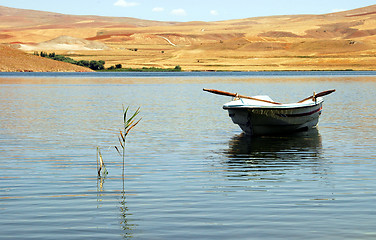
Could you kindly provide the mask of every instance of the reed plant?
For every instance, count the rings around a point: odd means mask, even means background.
[[[108,173],[108,172],[105,166],[102,156],[101,152],[99,147],[97,147],[97,167],[98,177],[104,176],[105,177]]]
[[[131,130],[140,122],[142,118],[136,121],[136,118],[140,111],[140,106],[128,119],[127,117],[129,109],[129,106],[125,109],[123,105],[123,128],[119,133],[118,139],[120,144],[121,150],[116,146],[114,146],[117,151],[122,158],[123,169],[122,176],[124,180],[125,164],[125,156],[126,138]]]

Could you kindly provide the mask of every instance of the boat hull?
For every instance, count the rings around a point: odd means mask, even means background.
[[[223,107],[228,111],[233,123],[237,124],[247,135],[266,135],[281,134],[305,130],[316,127],[317,126],[322,109],[322,100],[316,104],[308,106],[296,107],[282,107],[284,108],[272,107]]]

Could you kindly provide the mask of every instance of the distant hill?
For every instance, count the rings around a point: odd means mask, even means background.
[[[103,43],[98,41],[93,41],[67,36],[60,36],[56,38],[37,44],[13,44],[14,47],[22,50],[29,51],[33,51],[37,50],[41,51],[56,50],[107,50],[111,49]]]
[[[185,70],[240,70],[244,71],[269,70],[376,70],[376,5],[347,11],[317,15],[293,15],[260,17],[213,22],[161,22],[129,18],[67,15],[47,12],[0,7],[0,43],[28,45],[33,46],[48,46],[51,51],[55,50],[77,59],[87,59],[106,60],[107,66],[121,63],[123,66],[136,67],[172,67],[179,65]],[[66,49],[58,48],[58,44],[51,48],[51,41],[62,36],[66,36],[84,41],[98,41],[108,46],[102,50],[86,48],[67,47]]]
[[[161,22],[125,17],[111,17],[79,15],[69,15],[35,10],[21,9],[0,6],[0,13],[1,27],[14,28],[47,28],[49,27],[56,28],[56,26],[63,27],[71,27],[76,25],[79,27],[88,26],[111,27],[119,26],[122,27],[139,27],[161,25],[168,25],[175,24],[172,22]]]
[[[22,52],[22,51],[14,49],[8,46],[0,44],[0,72],[91,72],[92,70],[82,67],[70,64],[36,56]]]

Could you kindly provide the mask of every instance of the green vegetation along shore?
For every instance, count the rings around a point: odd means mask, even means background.
[[[90,61],[86,60],[81,60],[77,61],[69,57],[64,56],[62,55],[58,55],[54,53],[49,53],[45,52],[41,51],[43,52],[34,52],[34,56],[35,55],[52,59],[58,61],[65,62],[89,68],[96,71],[100,71],[107,72],[105,71],[114,72],[178,72],[182,71],[181,67],[178,65],[173,68],[160,68],[152,67],[146,68],[148,67],[138,68],[124,68],[123,69],[122,64],[117,64],[108,68],[104,68],[105,62],[106,61],[100,60],[99,61],[93,60]]]

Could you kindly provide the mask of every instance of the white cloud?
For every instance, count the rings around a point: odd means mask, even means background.
[[[113,6],[126,7],[133,7],[139,5],[139,3],[135,2],[128,2],[124,0],[119,0],[113,4],[115,5]]]
[[[151,10],[154,12],[163,12],[164,10],[164,8],[160,7],[156,7]]]
[[[216,10],[212,10],[211,9],[210,14],[216,16],[218,15],[218,11]]]
[[[181,9],[175,9],[171,11],[171,14],[178,16],[186,16],[187,14],[185,10],[180,8]]]

